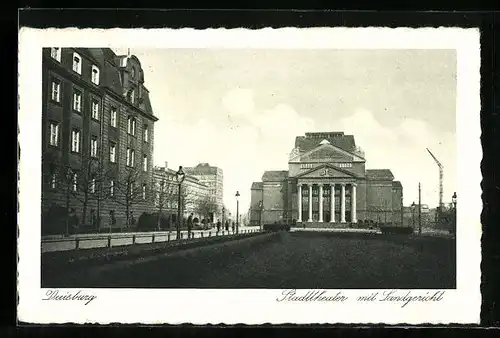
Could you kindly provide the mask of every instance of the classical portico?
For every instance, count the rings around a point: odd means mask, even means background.
[[[298,222],[305,222],[357,223],[356,211],[357,207],[356,200],[356,190],[357,186],[356,182],[314,181],[307,182],[299,181],[297,184],[297,190]],[[307,214],[303,214],[304,209],[307,209]]]

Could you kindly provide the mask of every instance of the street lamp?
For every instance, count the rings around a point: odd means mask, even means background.
[[[240,195],[238,190],[235,195],[237,204],[236,221],[236,232],[238,235],[239,231],[239,197]]]
[[[180,240],[181,234],[181,224],[182,220],[181,215],[181,185],[185,178],[185,174],[182,168],[182,166],[179,166],[179,170],[177,171],[175,176],[178,183],[178,213],[177,218],[178,216],[177,225],[177,240]]]
[[[225,216],[225,208],[223,205],[222,210],[222,225],[221,223],[222,228],[224,228]]]
[[[412,226],[414,230],[415,228],[415,202],[413,202],[411,206],[412,216]]]

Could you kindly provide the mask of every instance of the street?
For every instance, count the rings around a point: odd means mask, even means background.
[[[75,279],[68,276],[67,280],[76,282],[66,282],[64,278],[59,279],[53,287],[81,287],[160,288],[326,288],[330,289],[387,288],[409,289],[416,288],[455,288],[455,243],[453,239],[433,238],[402,239],[373,234],[335,233],[308,233],[295,232],[275,234],[264,241],[236,241],[221,245],[210,246],[166,256],[155,260],[134,264],[118,269],[112,269],[88,275],[84,278]],[[78,283],[73,286],[66,283]]]

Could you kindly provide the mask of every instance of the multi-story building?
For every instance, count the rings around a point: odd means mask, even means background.
[[[154,185],[154,199],[155,211],[161,213],[171,221],[176,223],[178,208],[179,186],[176,179],[176,171],[168,168],[168,163],[163,167],[155,167],[153,175]],[[201,209],[200,204],[206,199],[210,197],[209,188],[206,184],[202,182],[196,177],[186,174],[186,175],[181,187],[181,203],[183,217],[187,217],[192,213],[195,219],[201,220],[206,216],[200,214]]]
[[[133,225],[140,215],[151,210],[150,191],[152,176],[154,125],[158,118],[154,116],[149,97],[149,93],[144,84],[144,73],[140,62],[135,56],[117,55],[109,48],[54,48],[43,48],[42,75],[43,88],[42,123],[42,168],[43,182],[42,193],[43,227],[45,232],[71,231],[70,227],[121,227]],[[78,218],[78,222],[71,221],[69,226],[67,212]]]
[[[188,167],[184,168],[185,172],[191,176],[195,177],[201,182],[207,185],[209,189],[209,193],[212,197],[217,206],[217,212],[213,216],[214,220],[218,220],[222,219],[223,199],[223,169],[213,166],[211,166],[207,163],[200,163],[194,167]]]
[[[306,226],[331,227],[341,227],[347,224],[368,221],[401,223],[403,190],[401,183],[395,180],[390,169],[365,169],[365,154],[355,143],[353,135],[346,135],[342,132],[329,132],[327,133],[308,133],[304,136],[296,136],[295,146],[290,155],[288,164],[289,170],[264,172],[261,182],[253,182],[251,189],[251,223],[255,225],[285,221],[290,222],[294,220]]]

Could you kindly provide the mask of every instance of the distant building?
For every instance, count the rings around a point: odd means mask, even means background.
[[[55,233],[79,231],[83,228],[118,227],[133,226],[141,214],[151,210],[150,195],[152,176],[154,125],[158,118],[154,116],[149,97],[149,93],[144,83],[144,73],[139,59],[132,55],[116,55],[110,48],[64,48],[55,47],[42,49],[42,174],[43,178],[42,195],[42,233]],[[78,222],[70,225],[68,230],[67,213],[78,216]]]
[[[176,180],[176,170],[169,169],[167,162],[164,167],[155,167],[153,175],[154,183],[154,199],[155,211],[163,214],[174,222],[177,220],[178,206],[178,184]],[[198,206],[201,200],[210,197],[209,187],[194,176],[187,174],[182,184],[181,200],[184,201],[182,208],[183,217],[188,217],[191,213],[201,221],[204,216],[199,214]]]
[[[215,221],[216,220],[222,219],[223,197],[223,169],[213,166],[211,166],[207,163],[201,163],[194,167],[185,167],[184,170],[188,175],[195,177],[202,183],[206,184],[208,187],[210,196],[212,196],[213,200],[216,204],[218,209],[216,213],[213,216]]]
[[[294,220],[307,226],[338,227],[361,221],[390,222],[401,222],[403,189],[400,181],[395,181],[392,172],[388,169],[365,169],[364,152],[356,146],[353,135],[346,135],[342,132],[329,132],[325,133],[308,133],[304,136],[297,136],[294,148],[289,156],[288,170],[270,171],[264,172],[261,182],[253,182],[251,189],[250,221],[252,225],[285,221],[290,222]]]

